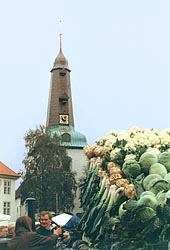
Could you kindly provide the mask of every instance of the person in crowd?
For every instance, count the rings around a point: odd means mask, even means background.
[[[14,237],[15,233],[15,224],[10,224],[8,227],[8,233],[7,237],[10,238]]]
[[[17,218],[15,228],[15,235],[8,243],[7,250],[43,250],[52,249],[56,244],[59,236],[62,232],[61,228],[56,229],[51,236],[44,236],[32,231],[32,220],[30,217],[26,216],[22,216]]]
[[[76,241],[80,239],[81,239],[81,233],[78,229],[78,226],[80,222],[80,218],[77,215],[73,214],[69,221],[63,226],[62,225],[63,235],[63,244],[64,244],[69,247],[72,247],[72,244]],[[75,249],[77,249],[76,247]]]
[[[8,234],[8,226],[3,225],[1,226],[0,227],[0,238],[6,238]]]
[[[35,222],[35,231],[37,231],[40,227],[41,223],[40,225],[40,222]]]
[[[49,236],[53,234],[53,229],[51,225],[52,221],[52,214],[48,211],[42,211],[40,215],[40,224],[39,228],[35,231],[38,233],[45,236]]]
[[[69,220],[62,228],[63,230],[67,232],[72,233],[72,231],[74,231],[78,225],[80,221],[80,218],[75,214],[76,215],[72,215],[72,216]]]

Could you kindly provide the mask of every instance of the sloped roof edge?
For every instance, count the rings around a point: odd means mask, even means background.
[[[18,178],[20,177],[20,174],[17,173],[7,166],[2,162],[0,160],[0,175],[3,176],[8,176]]]

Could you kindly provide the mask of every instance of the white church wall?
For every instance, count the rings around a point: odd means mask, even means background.
[[[83,149],[77,149],[73,148],[75,149],[67,149],[68,155],[69,156],[72,158],[72,164],[71,169],[72,171],[76,171],[77,175],[76,176],[76,180],[78,180],[81,176],[82,178],[84,167],[85,169],[86,163],[86,157],[84,153]]]
[[[77,149],[73,148],[75,149],[69,149],[67,150],[68,154],[72,159],[72,163],[71,170],[76,172],[77,173],[76,178],[77,182],[83,175],[83,173],[85,166],[86,168],[86,161],[87,159],[84,153],[83,149]],[[79,193],[79,189],[77,187],[76,196],[74,200],[74,205],[73,214],[80,213],[83,211],[80,207]]]

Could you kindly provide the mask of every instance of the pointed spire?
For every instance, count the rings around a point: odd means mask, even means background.
[[[60,18],[60,51],[62,51],[62,20]]]
[[[52,71],[55,69],[60,68],[64,68],[70,71],[68,66],[68,62],[63,53],[62,48],[62,33],[60,30],[60,44],[59,53],[54,62],[53,68]],[[62,22],[60,19],[60,23]]]
[[[62,33],[60,33],[60,50],[62,53]]]

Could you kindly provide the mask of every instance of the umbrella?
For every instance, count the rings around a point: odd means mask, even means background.
[[[65,213],[61,213],[63,214],[60,214],[56,216],[52,217],[52,221],[59,226],[64,226],[71,218],[73,216]]]

